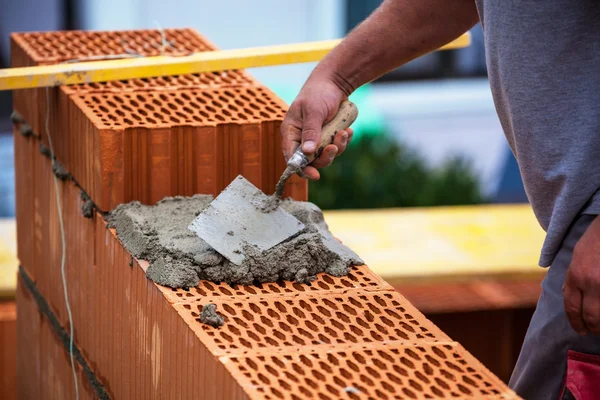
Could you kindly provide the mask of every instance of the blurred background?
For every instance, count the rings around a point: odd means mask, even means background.
[[[518,203],[527,201],[514,158],[506,142],[496,115],[486,75],[485,58],[481,26],[472,28],[472,45],[464,49],[432,53],[416,60],[357,90],[351,98],[358,106],[360,115],[355,124],[356,139],[347,154],[323,172],[323,179],[309,186],[310,199],[324,209],[451,205],[490,203]],[[184,0],[169,2],[154,0],[22,0],[18,2],[2,0],[2,12],[0,16],[0,51],[2,67],[10,66],[9,33],[19,31],[81,29],[94,30],[188,27],[194,28],[208,37],[220,47],[226,49],[341,38],[364,19],[380,4],[381,0],[257,0],[250,2],[235,0],[206,1]],[[10,92],[0,92],[0,217],[14,216],[14,180],[10,114],[12,110]],[[248,70],[257,78],[290,104],[316,63],[308,63]],[[338,196],[336,192],[353,193],[353,196]],[[377,176],[377,180],[359,178]]]

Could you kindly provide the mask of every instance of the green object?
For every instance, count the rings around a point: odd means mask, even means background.
[[[420,154],[389,137],[381,134],[374,135],[364,132],[363,136],[352,141],[344,153],[329,166],[320,170],[321,180],[309,183],[309,200],[322,209],[349,209],[395,207],[408,207],[450,205],[478,204],[486,201],[479,188],[479,183],[468,162],[461,158],[453,158],[440,168],[430,168]]]

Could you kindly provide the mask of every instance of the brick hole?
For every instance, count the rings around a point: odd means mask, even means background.
[[[222,121],[226,121],[226,120],[222,115],[216,114],[214,117],[218,120],[224,122]]]
[[[284,334],[277,330],[274,330],[273,333],[274,336],[280,340],[285,340],[285,338],[286,338]]]
[[[379,309],[372,304],[370,303],[368,303],[366,304],[370,311],[376,314],[380,314],[382,312]],[[366,313],[368,311],[365,311],[365,315]]]
[[[461,373],[465,372],[461,368],[454,364],[449,361],[445,361],[445,364],[451,369],[456,371],[460,373]]]
[[[292,316],[288,314],[286,316],[286,320],[292,325],[298,325],[298,320]]]
[[[271,393],[272,393],[280,399],[284,399],[285,398],[283,394],[273,387],[270,387],[270,389]]]
[[[463,374],[462,380],[467,384],[474,387],[478,387],[478,386],[475,381],[474,381],[470,378],[468,376],[464,376]]]
[[[303,346],[306,345],[306,342],[302,339],[296,335],[292,335],[292,340],[297,344],[299,344]]]
[[[400,324],[402,328],[410,332],[415,333],[415,332],[414,328],[405,322],[403,321],[401,321]]]
[[[243,338],[239,338],[240,343],[244,346],[248,348],[252,348],[252,344],[250,342]],[[260,345],[259,345],[259,347],[265,347]]]
[[[228,313],[232,315],[236,315],[237,314],[234,308],[233,308],[227,304],[223,304],[223,309]],[[212,288],[211,291],[213,290]]]
[[[242,316],[247,319],[247,320],[252,321],[254,320],[254,316],[249,312],[246,310],[242,310]],[[241,308],[242,306],[241,304],[237,304],[235,305]]]
[[[459,390],[463,393],[467,395],[471,395],[472,393],[473,392],[466,387],[459,383],[458,382],[457,386]]]
[[[403,388],[402,391],[403,393],[413,399],[415,399],[418,397],[412,391],[407,388]]]
[[[396,393],[396,389],[391,385],[385,381],[382,380],[380,383],[383,388],[384,389],[389,392],[392,393]]]
[[[240,331],[238,328],[232,325],[230,326],[228,326],[228,330],[234,334],[239,336],[241,332]]]
[[[126,118],[124,118],[124,122],[129,125],[133,125],[133,123],[130,119]]]
[[[344,325],[343,325],[336,320],[335,319],[330,321],[331,325],[332,325],[338,329],[342,331],[345,329]]]
[[[299,388],[298,388],[300,392],[301,393],[309,398],[313,398],[313,396],[312,392],[307,389],[303,386],[299,386]]]
[[[222,332],[220,333],[222,338],[226,340],[227,342],[232,343],[233,343],[233,338],[226,333],[224,332]]]
[[[441,363],[440,362],[429,355],[426,355],[425,358],[436,367],[440,367],[441,365]]]
[[[414,389],[418,391],[423,391],[423,387],[415,381],[413,379],[409,379],[409,385]]]
[[[351,321],[349,317],[345,314],[341,312],[335,312],[336,316],[341,320],[347,323],[350,323]]]
[[[405,357],[401,357],[400,359],[401,363],[408,367],[412,369],[415,368],[415,364],[411,361]]]
[[[292,332],[292,328],[284,322],[281,321],[278,323],[280,328],[285,331],[290,333]]]
[[[443,351],[436,347],[433,347],[432,350],[438,357],[445,359],[447,359],[447,357],[445,353]],[[438,362],[438,366],[440,365]]]
[[[443,391],[438,388],[435,386],[430,386],[430,389],[434,394],[435,395],[439,397],[443,397],[444,395]]]
[[[252,331],[248,331],[247,333],[249,337],[251,337],[254,341],[259,342],[261,341],[260,337],[253,332]]]
[[[279,314],[275,311],[269,308],[267,311],[267,314],[271,317],[278,320],[281,318]]]
[[[405,352],[407,354],[414,359],[419,360],[421,360],[421,357],[416,353],[412,350],[410,349],[406,349]]]
[[[394,374],[390,373],[386,373],[386,377],[392,382],[398,385],[402,385],[403,383],[403,382],[399,377]],[[408,374],[406,372],[405,374],[401,374],[404,376],[408,376]]]
[[[444,381],[441,379],[437,377],[435,377],[434,380],[436,381],[437,385],[441,387],[441,388],[446,390],[450,390],[450,386]]]
[[[330,289],[328,285],[325,282],[319,281],[318,284],[319,287],[325,290],[329,290]]]
[[[320,313],[329,318],[333,316],[332,315],[328,310],[321,306],[317,306],[317,309]]]
[[[293,283],[292,286],[298,291],[304,292],[306,290],[304,285],[299,284],[297,283]]]
[[[303,369],[298,364],[294,363],[291,364],[293,370],[298,374],[301,375],[305,375],[305,373]],[[297,380],[296,382],[298,382]]]
[[[423,373],[419,371],[415,371],[415,375],[418,379],[427,384],[431,383],[430,382],[430,379],[426,377]],[[423,365],[422,367],[424,367]]]

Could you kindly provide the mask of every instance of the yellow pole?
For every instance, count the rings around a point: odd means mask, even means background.
[[[204,72],[229,70],[319,61],[339,43],[341,39],[332,40],[250,48],[196,53],[189,56],[174,57],[164,56],[132,58],[113,60],[95,61],[17,68],[0,69],[0,90],[10,90],[119,80],[188,74]],[[438,50],[446,50],[467,47],[470,43],[470,35],[466,33]]]

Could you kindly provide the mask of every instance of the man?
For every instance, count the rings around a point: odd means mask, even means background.
[[[595,218],[600,210],[600,99],[600,3],[595,0],[519,0],[386,0],[372,15],[354,30],[318,64],[291,105],[281,128],[284,155],[287,160],[300,144],[305,153],[314,153],[321,126],[335,115],[339,104],[357,88],[417,57],[434,50],[456,38],[480,21],[484,31],[489,79],[497,111],[510,146],[518,161],[528,197],[535,213],[546,234],[539,262],[541,267],[550,267],[542,285],[543,290],[510,383],[511,387],[525,399],[556,399],[570,391],[584,393],[588,380],[567,378],[567,358],[572,356],[581,363],[595,363],[600,358],[600,299],[600,219]],[[338,133],[332,145],[327,146],[317,160],[302,172],[308,179],[319,179],[318,169],[325,167],[342,154],[352,138],[352,129]],[[586,354],[579,356],[568,350]]]

